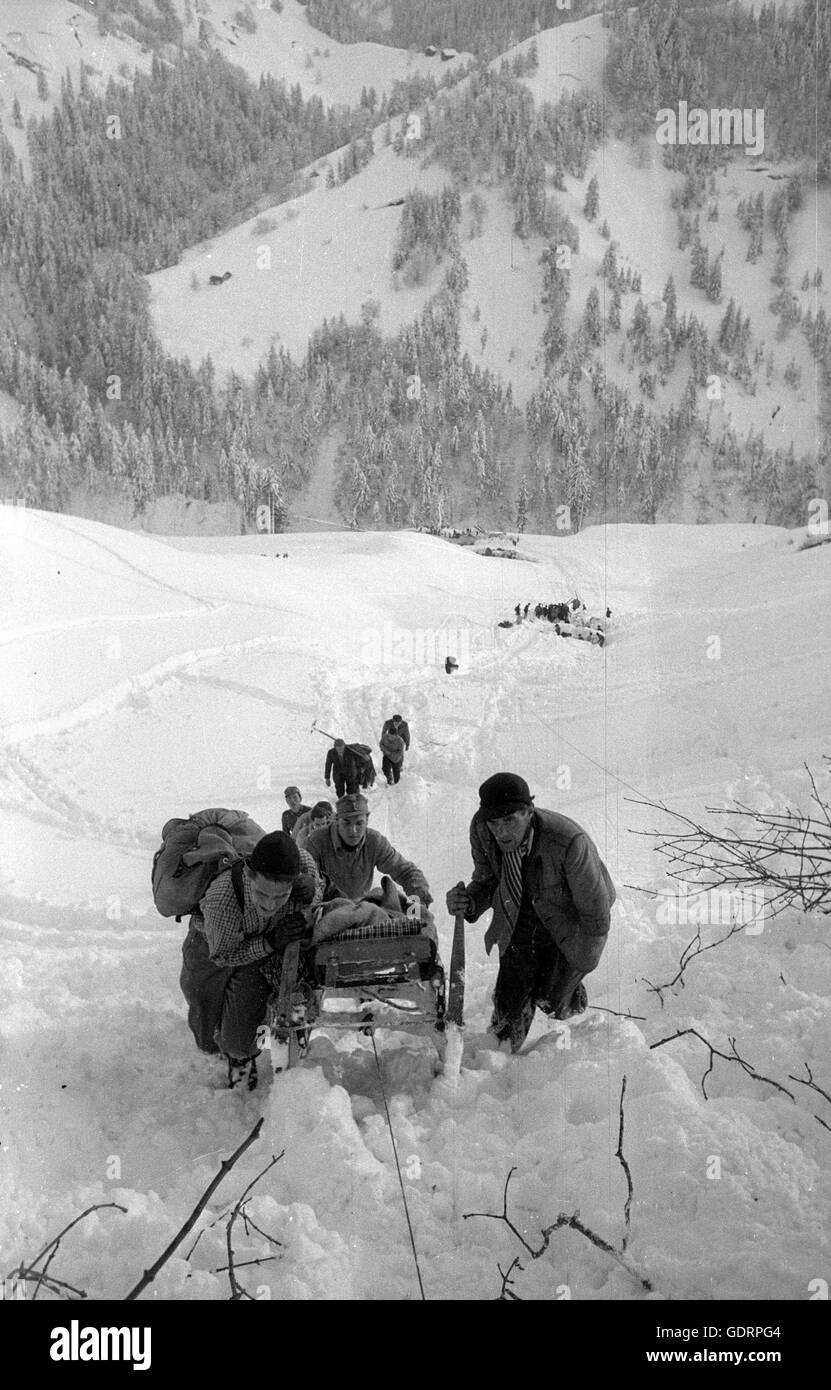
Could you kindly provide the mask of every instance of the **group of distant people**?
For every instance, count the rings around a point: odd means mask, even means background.
[[[358,743],[347,743],[339,736],[327,753],[324,768],[324,778],[327,788],[333,783],[337,797],[367,789],[376,783],[376,771],[369,745]],[[382,774],[389,785],[399,782],[404,761],[404,754],[410,747],[410,732],[408,723],[401,714],[395,714],[383,723],[379,743],[382,759]]]
[[[603,646],[606,640],[606,623],[611,616],[611,608],[606,608],[605,618],[590,616],[589,611],[581,599],[576,596],[568,602],[535,603],[533,611],[534,618],[548,621],[552,624],[557,635],[575,638]],[[513,623],[505,619],[499,626],[511,627],[528,619],[531,606],[530,602],[523,606],[517,602],[514,609],[515,618]]]
[[[345,797],[356,795],[374,785],[376,774],[370,746],[358,743],[347,744],[343,738],[336,738],[327,753],[324,766],[324,779],[327,789],[333,785],[338,802]],[[282,831],[292,836],[302,850],[311,835],[329,826],[335,817],[336,809],[329,800],[322,799],[310,806],[304,803],[302,794],[298,786],[290,785],[283,791],[288,806],[282,815]],[[383,722],[379,742],[382,758],[382,773],[388,785],[398,784],[403,769],[405,752],[409,750],[411,738],[409,724],[399,712]]]

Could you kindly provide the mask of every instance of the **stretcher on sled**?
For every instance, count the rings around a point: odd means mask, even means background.
[[[461,1060],[464,990],[464,919],[456,919],[449,979],[439,957],[437,935],[431,914],[424,909],[416,917],[402,910],[376,914],[377,921],[357,926],[347,926],[311,943],[291,942],[284,953],[279,987],[268,1004],[268,1024],[274,1071],[285,1071],[303,1060],[314,1029],[354,1031],[369,1036],[380,1028],[431,1036],[438,1053],[440,1071],[457,1075]]]

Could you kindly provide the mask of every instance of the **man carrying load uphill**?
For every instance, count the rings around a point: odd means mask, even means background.
[[[313,909],[322,900],[324,885],[313,859],[282,831],[262,836],[248,857],[216,876],[192,916],[183,954],[181,986],[189,1005],[189,1023],[200,1049],[209,1053],[221,1052],[227,1059],[231,1087],[245,1079],[250,1090],[256,1083],[257,1031],[265,1019],[267,1000],[279,981],[283,953],[288,944],[310,934]]]
[[[447,910],[473,923],[491,906],[494,913],[484,939],[488,952],[497,944],[501,961],[494,991],[491,1030],[499,1041],[509,1041],[512,1053],[520,1050],[537,1009],[562,1021],[585,1011],[588,997],[581,980],[598,965],[610,927],[610,910],[616,896],[612,882],[592,840],[576,822],[556,812],[535,808],[526,781],[513,773],[497,773],[479,787],[480,805],[470,824],[470,841],[474,867],[470,884],[459,883],[447,892]]]

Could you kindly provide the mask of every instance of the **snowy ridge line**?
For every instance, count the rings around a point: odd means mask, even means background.
[[[20,743],[35,737],[52,735],[108,715],[128,700],[138,690],[148,690],[170,675],[204,661],[208,662],[254,650],[277,649],[281,640],[274,637],[257,637],[240,642],[207,648],[195,649],[172,656],[136,676],[123,681],[77,706],[37,721],[8,725],[0,731],[8,743]]]
[[[115,577],[112,566],[95,565],[87,559],[81,560],[56,547],[48,545],[43,541],[34,537],[26,537],[26,543],[30,549],[34,548],[56,557],[64,564],[77,564],[86,575],[94,574],[102,575],[111,585]],[[158,589],[158,583],[150,577],[145,580],[136,581],[131,576],[119,575],[118,580],[122,583],[126,579],[136,587],[153,591]],[[208,611],[216,605],[211,601],[199,600]],[[193,598],[195,596],[182,592],[180,596]],[[179,593],[174,588],[170,592]]]
[[[158,587],[165,589],[182,597],[188,598],[209,610],[215,606],[212,601],[170,584],[125,558],[119,551],[81,529],[56,520],[53,513],[39,513],[39,519],[44,520],[61,530],[69,532],[73,536],[96,546],[114,558],[122,565]]]
[[[73,628],[98,626],[120,623],[140,623],[159,620],[209,616],[203,607],[140,613],[126,613],[74,618],[48,623],[35,624],[11,629],[0,629],[0,645],[52,633],[63,632]],[[213,607],[211,615],[232,606],[226,602]]]

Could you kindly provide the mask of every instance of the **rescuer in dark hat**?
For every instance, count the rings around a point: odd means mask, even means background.
[[[518,1051],[526,1038],[537,1007],[563,1021],[586,1010],[588,997],[581,980],[598,965],[610,926],[610,910],[616,895],[610,876],[591,838],[576,822],[559,813],[536,808],[527,783],[517,774],[502,772],[489,777],[479,788],[480,804],[470,824],[470,841],[474,867],[470,883],[461,882],[447,892],[447,910],[473,923],[491,906],[494,914],[484,937],[487,951],[498,945],[500,965],[494,991],[491,1030],[500,1041],[509,1041],[512,1053]]]

